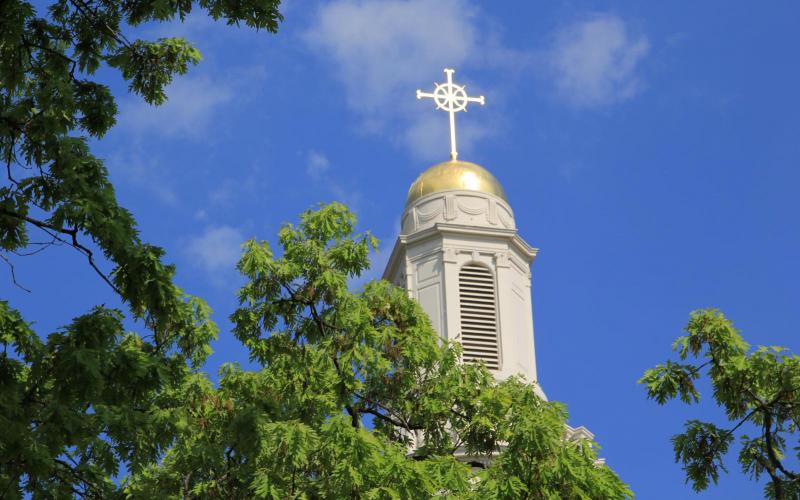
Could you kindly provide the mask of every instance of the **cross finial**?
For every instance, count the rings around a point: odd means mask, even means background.
[[[466,94],[465,87],[453,83],[452,76],[456,70],[452,69],[443,69],[447,77],[447,82],[443,84],[434,83],[435,88],[432,93],[424,92],[417,90],[417,99],[428,98],[432,98],[436,104],[436,109],[440,109],[449,113],[451,150],[451,158],[454,162],[457,158],[455,123],[455,113],[466,110],[468,102],[478,102],[481,106],[485,104],[484,96],[474,97],[470,97]]]

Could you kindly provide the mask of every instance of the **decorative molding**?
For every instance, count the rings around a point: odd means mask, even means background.
[[[411,211],[411,215],[410,219],[411,225],[410,232],[414,232],[418,230],[419,228],[417,210],[415,206]]]
[[[514,229],[515,225],[512,211],[505,201],[491,194],[470,191],[456,190],[450,190],[429,195],[418,200],[406,209],[402,218],[401,228],[405,234],[410,234],[424,229],[440,222],[464,225],[474,227],[502,227],[508,229]]]
[[[505,227],[510,229],[515,227],[513,216],[509,215],[501,206],[499,211],[497,209],[497,215],[501,224]]]
[[[499,252],[494,254],[495,260],[495,266],[499,268],[506,268],[510,267],[508,252]]]
[[[411,234],[401,234],[399,238],[399,242],[404,245],[411,244],[415,244],[425,240],[443,235],[479,236],[486,237],[502,241],[508,241],[511,246],[516,249],[524,260],[532,262],[539,250],[531,246],[520,237],[515,229],[495,228],[476,226],[469,226],[458,224],[436,223],[436,224]]]
[[[442,214],[443,210],[442,203],[438,200],[432,200],[424,205],[433,206],[431,210],[426,211],[422,205],[419,205],[415,207],[417,215],[417,219],[420,225],[432,220],[438,217]]]
[[[408,258],[410,262],[416,264],[427,259],[431,257],[435,257],[441,255],[442,249],[441,247],[437,247],[427,251],[423,253],[420,253]]]
[[[457,215],[456,199],[455,195],[450,194],[445,196],[445,212],[444,216],[445,220],[449,221],[457,218],[458,213]]]
[[[465,213],[473,216],[485,214],[487,211],[487,203],[484,203],[489,200],[484,200],[483,206],[472,207],[462,199],[463,200],[458,200],[458,208]]]
[[[455,248],[451,247],[445,247],[443,250],[443,261],[447,263],[457,263],[457,252]]]
[[[489,200],[489,205],[487,215],[487,221],[493,225],[497,225],[497,202],[494,200]]]

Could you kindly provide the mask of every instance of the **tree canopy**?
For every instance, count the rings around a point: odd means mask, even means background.
[[[425,498],[433,496],[468,498],[625,498],[631,492],[608,467],[597,462],[596,445],[586,440],[566,440],[566,412],[562,404],[540,400],[532,386],[514,377],[498,383],[484,366],[459,362],[459,345],[441,342],[420,306],[403,290],[383,281],[373,281],[357,292],[349,290],[348,281],[368,268],[369,249],[377,243],[369,233],[354,234],[355,218],[343,205],[331,204],[303,214],[297,226],[287,225],[280,231],[278,258],[266,242],[248,241],[238,267],[249,281],[239,292],[240,307],[233,313],[234,331],[262,369],[249,372],[232,363],[222,367],[217,388],[202,374],[194,374],[174,396],[177,438],[164,456],[125,483],[125,492],[144,497],[192,496],[282,498]],[[491,463],[473,471],[469,463]]]
[[[0,367],[0,497],[20,495],[24,490],[35,494],[61,496],[71,493],[100,497],[114,489],[111,480],[124,466],[132,470],[157,458],[162,448],[172,441],[167,416],[158,412],[156,401],[181,383],[190,369],[201,365],[210,351],[209,343],[218,333],[206,303],[185,293],[173,283],[174,267],[164,261],[163,249],[140,240],[134,216],[118,203],[104,163],[90,152],[88,139],[101,137],[114,125],[117,108],[109,88],[95,78],[102,65],[119,71],[128,82],[130,90],[155,105],[165,101],[165,86],[200,60],[200,53],[185,39],[131,40],[123,33],[129,26],[183,18],[197,6],[214,18],[275,32],[281,19],[277,0],[213,0],[166,2],[143,0],[56,0],[40,13],[29,1],[7,0],[0,5],[0,155],[6,172],[0,188],[0,257],[9,267],[15,284],[13,260],[57,244],[68,246],[83,254],[89,264],[129,308],[130,316],[140,321],[147,333],[127,333],[122,327],[123,313],[98,306],[43,340],[7,301],[0,301],[0,336],[4,347]]]
[[[0,189],[0,255],[13,272],[13,259],[57,243],[74,248],[127,307],[127,312],[98,305],[55,332],[38,332],[7,300],[0,301],[0,497],[173,498],[399,498],[441,496],[465,498],[622,498],[632,494],[617,476],[597,460],[595,443],[565,439],[565,407],[537,398],[532,386],[514,378],[498,383],[483,366],[459,363],[459,346],[441,342],[421,309],[404,291],[378,280],[353,293],[347,281],[365,271],[374,237],[354,232],[355,216],[337,203],[304,213],[298,226],[286,225],[279,234],[280,256],[276,257],[266,242],[248,241],[238,268],[249,281],[239,293],[240,307],[232,316],[235,334],[261,368],[249,372],[234,364],[223,365],[216,385],[201,369],[217,332],[206,303],[178,289],[162,249],[141,240],[133,215],[118,203],[103,162],[91,153],[88,140],[101,137],[115,124],[116,103],[108,87],[94,78],[102,65],[120,71],[131,91],[154,105],[166,100],[165,86],[200,60],[200,53],[185,39],[129,40],[123,32],[132,25],[183,18],[197,6],[216,19],[275,32],[281,19],[277,0],[211,0],[167,2],[142,0],[57,0],[41,13],[27,1],[7,0],[0,10],[0,150],[7,174]],[[139,332],[125,329],[125,318],[135,319]],[[490,458],[488,467],[471,467]]]
[[[752,350],[729,320],[719,310],[709,309],[692,312],[685,334],[674,341],[673,348],[678,354],[681,362],[669,361],[647,370],[639,382],[646,386],[647,394],[660,405],[677,398],[686,403],[696,403],[701,399],[697,384],[705,371],[713,389],[713,401],[724,410],[729,423],[725,426],[693,419],[685,422],[685,431],[672,437],[676,461],[683,464],[687,479],[696,491],[701,491],[718,482],[720,473],[728,471],[723,461],[738,436],[739,451],[737,459],[743,473],[756,480],[766,476],[765,497],[779,499],[800,498],[800,471],[793,471],[788,464],[790,454],[800,460],[800,357],[778,346],[762,347]]]
[[[538,398],[533,386],[513,377],[498,383],[483,365],[459,362],[459,344],[442,343],[420,306],[403,290],[383,281],[373,281],[357,292],[351,291],[347,281],[367,269],[370,248],[377,243],[369,233],[354,234],[355,217],[340,203],[305,212],[297,226],[287,225],[279,232],[280,258],[266,242],[248,241],[238,267],[249,281],[239,291],[240,306],[232,315],[235,336],[248,348],[259,369],[246,371],[234,363],[222,366],[218,385],[200,370],[192,370],[178,354],[162,359],[147,353],[139,336],[122,332],[119,311],[96,310],[41,343],[17,314],[4,308],[3,338],[26,356],[22,361],[3,358],[4,367],[14,367],[13,395],[4,389],[4,408],[21,401],[20,410],[3,414],[3,454],[6,491],[19,495],[23,489],[38,496],[161,498],[416,498],[439,496],[458,498],[626,498],[631,490],[606,466],[598,461],[595,442],[567,439],[565,407]],[[47,392],[59,377],[68,385]]]

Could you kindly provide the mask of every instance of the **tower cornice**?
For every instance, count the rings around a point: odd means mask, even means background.
[[[511,248],[516,249],[529,266],[538,254],[539,249],[528,244],[524,239],[520,237],[516,229],[493,228],[465,226],[459,224],[437,223],[430,227],[410,234],[402,234],[398,236],[384,272],[382,278],[387,279],[394,275],[398,266],[403,264],[402,259],[404,255],[404,247],[410,244],[418,244],[428,240],[443,236],[462,236],[470,238],[486,238],[496,241],[507,242]]]

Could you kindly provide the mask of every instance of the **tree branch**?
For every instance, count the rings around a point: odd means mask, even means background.
[[[69,72],[71,80],[77,82],[76,78],[73,76],[77,65],[77,61],[69,57],[63,53],[49,47],[39,45],[23,37],[22,40],[22,45],[26,47],[38,49],[58,57],[70,64],[70,70]],[[29,51],[29,57],[33,57],[32,56]]]
[[[420,426],[413,426],[401,415],[382,404],[354,391],[354,395],[360,399],[368,405],[371,405],[392,415],[392,417],[382,414],[374,408],[364,407],[358,410],[362,413],[370,414],[399,427],[409,430],[421,430],[424,428]]]
[[[103,492],[97,485],[80,474],[68,463],[62,460],[56,458],[53,459],[54,463],[60,466],[74,478],[83,485],[86,491],[82,492],[77,492],[82,497],[86,497],[88,493],[92,493],[91,497],[100,498],[104,498]],[[67,482],[69,481],[63,480]]]
[[[85,17],[89,18],[97,24],[101,24],[100,28],[104,28],[112,37],[116,41],[127,48],[131,48],[131,44],[123,34],[112,28],[100,18],[96,10],[92,10],[91,6],[81,0],[69,0],[72,5]]]
[[[764,416],[764,424],[763,424],[765,443],[767,450],[767,454],[770,461],[774,468],[782,472],[786,476],[792,480],[796,480],[798,476],[785,468],[776,453],[772,427],[772,415],[768,410]]]
[[[396,427],[401,428],[408,430],[422,430],[422,427],[414,426],[410,426],[392,418],[380,412],[373,408],[367,408],[361,408],[358,410],[360,413],[367,414],[371,415]]]
[[[13,284],[22,290],[29,293],[32,291],[25,287],[18,282],[16,278],[14,265],[11,262],[6,256],[0,254],[0,259],[2,259],[9,267],[12,279]]]
[[[4,209],[0,209],[1,214],[23,220],[41,229],[55,239],[71,246],[87,257],[89,264],[94,270],[117,294],[121,295],[121,291],[117,288],[106,274],[99,268],[94,260],[94,254],[90,249],[82,245],[77,239],[78,231],[77,226],[71,229],[56,226],[44,221],[21,215]],[[55,233],[63,234],[70,237],[70,242],[58,237]]]

